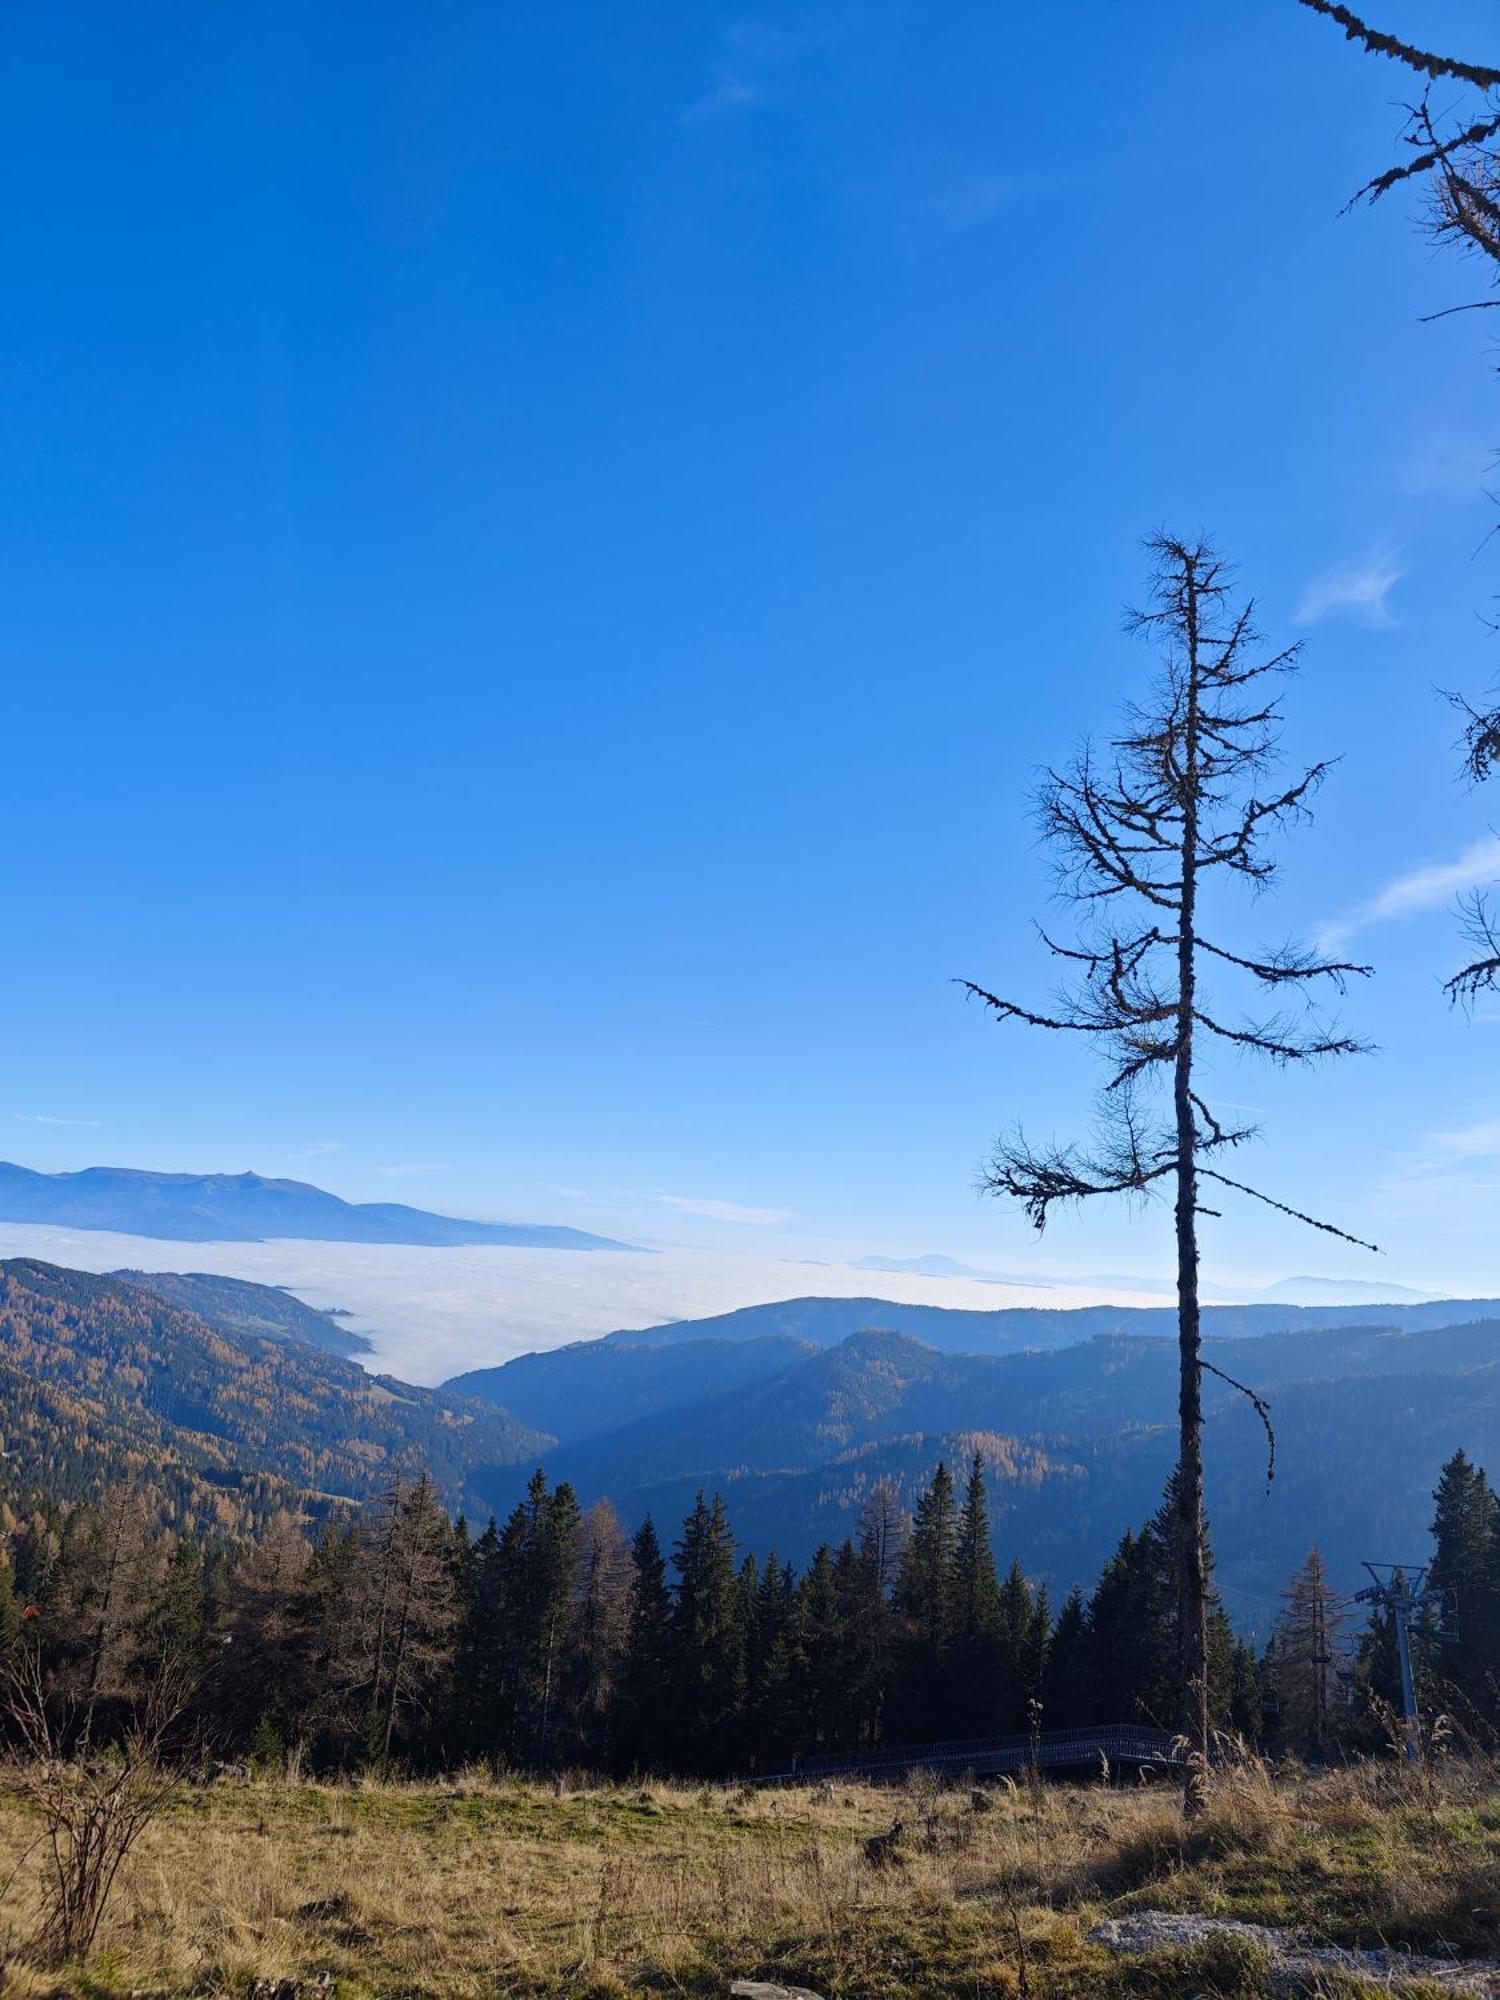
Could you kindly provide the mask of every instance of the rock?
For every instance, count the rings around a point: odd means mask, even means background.
[[[740,1980],[733,1983],[730,1988],[731,2000],[823,2000],[821,1996],[808,1989],[752,1980]]]
[[[1286,1948],[1286,1934],[1276,1929],[1233,1920],[1147,1910],[1101,1922],[1089,1934],[1090,1940],[1119,1953],[1138,1953],[1161,1949],[1183,1948],[1221,1937],[1234,1937],[1265,1945],[1274,1950]]]
[[[1349,1986],[1389,1991],[1393,1981],[1424,1983],[1452,1993],[1500,2000],[1500,1960],[1456,1960],[1391,1949],[1360,1950],[1306,1943],[1281,1929],[1226,1919],[1148,1910],[1102,1922],[1089,1933],[1090,1940],[1114,1952],[1129,1953],[1188,1949],[1222,1939],[1260,1946],[1270,1954],[1271,1991],[1304,1991],[1307,1983],[1334,1972]]]

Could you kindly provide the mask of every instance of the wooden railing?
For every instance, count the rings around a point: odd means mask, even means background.
[[[1039,1769],[1130,1768],[1178,1766],[1183,1760],[1182,1742],[1166,1731],[1143,1725],[1122,1724],[959,1741],[893,1746],[854,1757],[827,1756],[800,1761],[793,1769],[766,1779],[768,1783],[793,1783],[839,1778],[899,1779],[916,1770],[969,1774],[977,1778],[1021,1772],[1033,1766]]]

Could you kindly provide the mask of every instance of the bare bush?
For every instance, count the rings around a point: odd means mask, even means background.
[[[102,1750],[77,1734],[70,1703],[61,1711],[50,1701],[38,1653],[30,1648],[6,1670],[4,1703],[21,1751],[13,1776],[14,1787],[42,1824],[35,1844],[46,1857],[39,1919],[26,1947],[26,1956],[48,1966],[79,1958],[90,1952],[121,1869],[140,1836],[176,1797],[182,1780],[166,1751],[190,1704],[192,1689],[185,1675],[170,1663],[161,1667],[148,1684],[136,1718],[117,1741]]]

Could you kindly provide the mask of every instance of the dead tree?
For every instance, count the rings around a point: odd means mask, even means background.
[[[1124,731],[1103,753],[1087,746],[1069,769],[1049,772],[1037,795],[1041,828],[1056,855],[1060,889],[1082,912],[1076,943],[1043,939],[1069,979],[1052,1012],[1036,1011],[965,980],[968,992],[1003,1020],[1092,1039],[1108,1057],[1100,1133],[1092,1146],[1033,1146],[1021,1133],[1000,1142],[983,1175],[986,1191],[1020,1202],[1039,1231],[1055,1207],[1111,1195],[1143,1198],[1171,1187],[1175,1193],[1179,1350],[1179,1469],[1176,1481],[1179,1683],[1190,1765],[1185,1810],[1199,1814],[1207,1795],[1207,1569],[1203,1487],[1202,1374],[1221,1373],[1202,1357],[1199,1298],[1199,1217],[1219,1213],[1201,1200],[1202,1184],[1242,1194],[1350,1243],[1360,1240],[1230,1176],[1220,1163],[1252,1136],[1252,1128],[1222,1123],[1206,1099],[1197,1066],[1203,1041],[1289,1066],[1356,1052],[1362,1045],[1311,1015],[1306,989],[1315,983],[1336,989],[1370,969],[1287,947],[1249,957],[1205,935],[1200,898],[1220,878],[1259,892],[1273,879],[1268,837],[1301,818],[1329,766],[1322,762],[1262,796],[1260,781],[1274,761],[1279,715],[1272,687],[1296,665],[1298,648],[1263,654],[1249,601],[1236,608],[1223,562],[1209,545],[1159,534],[1147,544],[1153,560],[1149,605],[1130,624],[1161,649],[1161,669],[1144,706],[1126,711]],[[1259,1017],[1222,1012],[1206,988],[1216,974],[1258,991],[1271,1011]],[[1251,1396],[1269,1431],[1266,1405]]]
[[[1408,122],[1402,137],[1407,155],[1366,183],[1353,198],[1373,202],[1396,188],[1412,182],[1426,189],[1430,198],[1429,227],[1440,240],[1457,242],[1500,263],[1500,177],[1497,173],[1497,144],[1500,140],[1500,69],[1433,52],[1376,28],[1337,0],[1299,0],[1308,9],[1337,23],[1347,38],[1372,55],[1393,61],[1424,81],[1418,101],[1405,105]],[[1434,82],[1479,93],[1469,109],[1454,115],[1433,112],[1430,89]]]
[[[1427,50],[1374,27],[1337,0],[1299,0],[1302,5],[1338,24],[1347,38],[1369,54],[1394,63],[1422,81],[1419,96],[1405,105],[1404,157],[1365,183],[1352,200],[1374,203],[1396,189],[1417,188],[1426,196],[1425,230],[1436,241],[1487,261],[1490,286],[1500,286],[1500,69]],[[1483,892],[1473,894],[1460,906],[1465,938],[1475,955],[1444,987],[1450,1001],[1463,1006],[1500,984],[1500,924]],[[1458,694],[1448,696],[1463,717],[1463,770],[1477,784],[1492,777],[1500,760],[1500,686],[1476,705]],[[1500,297],[1490,296],[1449,307],[1428,317],[1500,307]],[[1459,96],[1436,111],[1431,94],[1434,83]]]

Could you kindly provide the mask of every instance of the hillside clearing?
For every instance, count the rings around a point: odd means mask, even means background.
[[[1426,1793],[1390,1767],[1371,1766],[1275,1784],[1257,1767],[1222,1784],[1207,1827],[1184,1837],[1175,1793],[1154,1788],[1053,1787],[941,1792],[921,1777],[897,1792],[858,1788],[746,1791],[469,1779],[442,1784],[227,1782],[189,1791],[142,1840],[89,1964],[42,1972],[16,1960],[39,1907],[40,1855],[24,1858],[0,1905],[10,1995],[242,1994],[254,1980],[303,1982],[353,1996],[723,1995],[732,1977],[778,1979],[835,1997],[1247,1993],[1265,1991],[1265,1957],[1231,1938],[1144,1956],[1111,1954],[1088,1938],[1099,1921],[1153,1909],[1283,1926],[1315,1943],[1484,1952],[1500,1932],[1500,1781],[1468,1773]],[[0,1852],[21,1857],[36,1831],[10,1788],[0,1794]],[[905,1830],[890,1861],[872,1863],[864,1843],[901,1820]],[[1299,1990],[1339,1992],[1337,1978]]]

